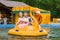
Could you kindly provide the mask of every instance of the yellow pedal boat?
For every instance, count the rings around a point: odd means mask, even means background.
[[[8,34],[16,35],[23,36],[44,36],[48,35],[48,32],[44,29],[42,27],[42,30],[39,26],[39,24],[37,20],[32,14],[32,12],[31,14],[32,10],[30,10],[31,12],[30,13],[30,17],[33,19],[34,23],[33,22],[31,26],[26,26],[22,29],[17,26],[19,25],[14,26],[16,27],[8,31]],[[37,12],[37,14],[38,14],[38,13]],[[40,15],[40,14],[39,13],[39,15]]]
[[[15,35],[26,36],[47,36],[48,34],[48,33],[45,29],[39,30],[36,28],[32,29],[31,27],[31,30],[29,26],[29,28],[27,27],[25,27],[24,30],[22,30],[18,28],[14,28],[10,30],[9,30],[8,34]]]

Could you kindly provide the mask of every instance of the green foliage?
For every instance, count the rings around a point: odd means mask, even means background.
[[[51,15],[52,19],[54,17],[60,17],[59,14],[60,16],[60,11],[59,13],[60,9],[60,0],[11,0],[14,1],[18,1],[27,3],[29,5],[40,8],[51,11]]]

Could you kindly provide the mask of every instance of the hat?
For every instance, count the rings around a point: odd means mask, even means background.
[[[40,11],[36,11],[36,13],[40,14]]]

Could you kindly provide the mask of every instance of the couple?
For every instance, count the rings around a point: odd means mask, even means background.
[[[19,27],[20,28],[24,28],[24,26],[26,26],[30,25],[31,19],[28,15],[28,13],[27,12],[21,13],[23,12],[19,12],[19,16],[17,24]]]

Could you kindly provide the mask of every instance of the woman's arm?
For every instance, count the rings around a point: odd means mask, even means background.
[[[20,18],[18,18],[18,20],[16,24],[17,26],[19,24]]]

